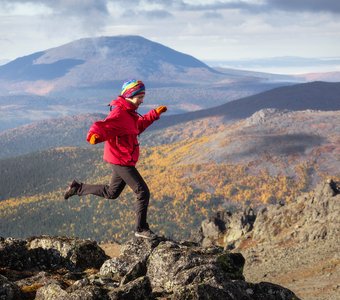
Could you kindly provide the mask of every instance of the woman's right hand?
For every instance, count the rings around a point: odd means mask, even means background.
[[[100,138],[101,137],[97,134],[93,133],[89,133],[87,137],[87,141],[91,144],[93,145],[98,143]]]

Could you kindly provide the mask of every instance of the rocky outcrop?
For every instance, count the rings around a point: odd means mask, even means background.
[[[291,241],[296,242],[307,242],[316,240],[333,239],[337,239],[340,235],[340,222],[339,218],[340,208],[340,193],[338,189],[338,184],[331,179],[318,185],[312,193],[307,193],[300,196],[293,202],[286,205],[273,205],[258,211],[252,234],[252,238],[257,241],[272,243],[279,243]]]
[[[220,211],[210,218],[203,221],[201,225],[201,229],[199,234],[201,235],[199,239],[203,247],[215,245],[224,246],[228,249],[235,248],[235,244],[239,243],[242,238],[249,232],[253,229],[254,223],[256,219],[256,215],[254,211],[250,206],[241,211],[232,212],[228,211]]]
[[[100,267],[107,258],[104,251],[94,241],[68,238],[64,237],[57,237],[42,236],[38,237],[33,237],[26,240],[21,240],[9,238],[5,239],[0,237],[0,267],[7,267],[14,270],[32,270],[30,269],[44,270],[64,267],[70,270],[83,270],[91,267],[96,268]]]
[[[202,246],[218,245],[230,249],[237,247],[249,239],[258,243],[275,243],[277,244],[290,241],[295,243],[329,239],[337,239],[340,235],[340,221],[338,217],[340,213],[340,183],[332,180],[328,180],[321,183],[310,193],[306,193],[300,196],[294,201],[288,204],[281,203],[261,208],[255,214],[254,210],[248,207],[243,211],[237,211],[232,213],[228,211],[223,212],[219,212],[211,218],[203,221],[201,225],[201,242]]]
[[[283,110],[272,108],[265,108],[256,112],[252,115],[246,119],[246,123],[248,126],[255,125],[259,125],[264,123],[271,119],[274,116],[281,116],[285,114],[286,114],[288,118],[288,114],[292,112],[284,108]]]
[[[201,247],[191,242],[177,242],[163,238],[148,240],[134,238],[122,246],[120,256],[108,259],[98,245],[91,241],[75,239],[43,236],[26,240],[6,239],[0,239],[0,299],[27,299],[52,300],[91,299],[230,299],[298,299],[293,292],[280,286],[264,282],[256,284],[248,283],[244,280],[243,271],[245,261],[241,253],[231,253],[221,247]]]

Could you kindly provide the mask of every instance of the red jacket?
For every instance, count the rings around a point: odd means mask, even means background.
[[[135,166],[139,157],[139,145],[137,136],[141,133],[156,120],[159,119],[159,115],[153,109],[143,116],[139,115],[136,111],[136,107],[130,102],[119,96],[116,100],[112,101],[111,104],[115,107],[104,120],[93,123],[88,132],[87,139],[89,141],[92,134],[98,134],[100,138],[99,138],[98,142],[105,142],[104,149],[104,160],[112,164],[127,166]]]

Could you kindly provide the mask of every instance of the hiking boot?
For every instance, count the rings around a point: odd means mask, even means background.
[[[70,197],[76,195],[78,190],[80,186],[80,183],[79,183],[75,180],[74,179],[67,189],[64,195],[64,199],[66,200]]]
[[[157,236],[154,232],[149,229],[145,229],[141,231],[136,231],[135,234],[136,238],[137,237],[148,239],[153,239],[157,238]]]

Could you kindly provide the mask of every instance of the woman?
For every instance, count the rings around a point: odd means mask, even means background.
[[[87,141],[91,144],[95,144],[105,142],[103,159],[112,165],[112,177],[109,185],[95,185],[79,183],[75,180],[70,184],[64,196],[65,200],[74,195],[81,196],[91,194],[110,199],[115,199],[121,194],[127,183],[137,196],[136,213],[136,227],[135,236],[143,238],[151,239],[157,236],[151,231],[147,222],[147,211],[150,195],[149,188],[135,166],[139,157],[139,149],[138,136],[167,110],[167,106],[161,106],[148,112],[143,116],[136,112],[139,106],[143,103],[145,94],[145,87],[142,81],[138,80],[130,80],[123,84],[120,96],[110,103],[111,110],[108,116],[104,120],[95,122],[90,128],[87,137]]]

